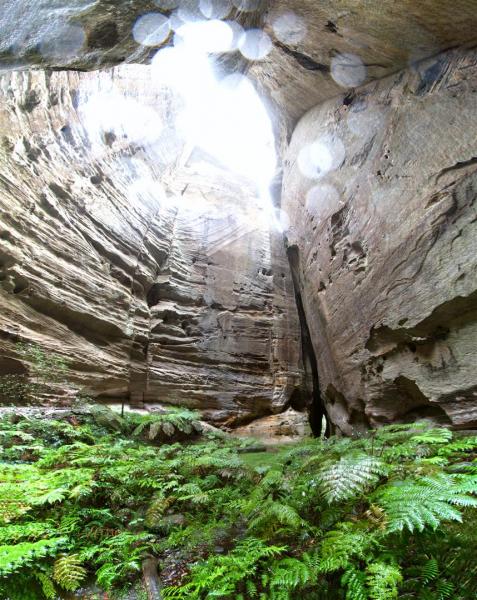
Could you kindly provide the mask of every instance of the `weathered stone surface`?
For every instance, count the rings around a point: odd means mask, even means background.
[[[5,0],[2,4],[2,13],[0,17],[0,64],[5,68],[18,68],[36,65],[44,67],[51,66],[94,69],[103,66],[111,66],[125,61],[144,62],[149,54],[149,49],[138,45],[134,40],[131,29],[139,15],[159,10],[158,5],[152,0],[117,1],[113,0],[39,0],[32,3],[21,0]]]
[[[129,398],[134,404],[172,402],[202,408],[206,417],[232,424],[306,403],[313,392],[313,349],[318,359],[320,382],[331,420],[342,431],[424,416],[459,427],[477,426],[475,365],[476,313],[475,170],[477,153],[475,135],[477,72],[475,51],[453,51],[420,64],[415,61],[452,47],[476,44],[477,12],[472,0],[374,0],[358,3],[353,0],[280,0],[262,3],[256,12],[228,15],[247,27],[262,26],[275,44],[266,59],[248,62],[237,53],[218,58],[221,68],[248,71],[274,108],[278,147],[284,148],[293,124],[307,109],[323,101],[300,121],[285,161],[283,205],[290,222],[289,253],[308,326],[303,336],[308,390],[303,394],[299,324],[280,234],[270,229],[267,214],[250,185],[192,152],[169,126],[160,134],[156,121],[172,123],[179,107],[165,89],[158,90],[147,67],[127,66],[99,73],[13,72],[0,78],[0,281],[0,373],[24,370],[13,350],[15,339],[33,340],[72,357],[72,380],[103,399]],[[67,0],[59,2],[8,0],[0,17],[0,64],[3,69],[38,67],[94,69],[123,62],[147,63],[157,49],[140,47],[130,34],[137,17],[151,11],[169,12],[159,0]],[[381,80],[356,90],[332,77],[335,57],[352,54],[367,80]],[[99,126],[94,103],[87,111],[84,104],[99,92],[106,102],[118,91],[127,97],[121,114],[112,113],[109,126]],[[331,158],[332,172],[315,180],[300,173],[310,158],[299,154],[305,144],[324,136],[313,157],[323,169]],[[306,36],[281,40],[273,23],[289,11],[304,21]],[[134,121],[147,122],[147,134],[136,137]]]
[[[166,128],[155,134],[155,119],[168,122],[175,110],[164,91],[154,86],[148,66],[124,66],[111,71],[88,73],[15,72],[1,77],[0,148],[0,355],[4,372],[18,365],[13,342],[27,339],[70,358],[71,378],[91,395],[113,400],[126,397],[134,404],[162,402],[201,408],[208,419],[235,421],[282,410],[301,384],[300,333],[289,270],[281,235],[271,227],[268,211],[247,182],[210,163],[205,173],[200,155],[192,154]],[[98,91],[105,94],[120,90],[128,100],[141,97],[141,108],[127,104],[126,117],[116,114],[110,127],[103,127],[95,121],[96,111],[84,113],[86,102]],[[148,118],[147,137],[136,138],[130,121]]]
[[[477,14],[473,0],[458,0],[450,4],[447,0],[368,0],[364,3],[353,0],[278,0],[271,3],[264,17],[265,29],[274,40],[274,48],[265,60],[251,65],[251,71],[278,107],[278,115],[285,115],[291,125],[308,110],[319,103],[342,93],[342,79],[332,77],[333,60],[340,56],[353,55],[364,65],[366,81],[378,79],[405,68],[423,58],[434,55],[445,49],[477,41]],[[294,42],[292,28],[289,42],[277,40],[277,19],[290,13],[304,20],[306,31],[304,36],[297,35]],[[344,79],[352,79],[352,66]],[[352,93],[351,85],[347,90]]]
[[[417,67],[357,90],[350,104],[341,97],[318,106],[304,116],[295,131],[285,163],[283,205],[291,223],[288,242],[319,367],[320,384],[330,418],[338,429],[346,433],[367,426],[425,417],[460,428],[477,426],[477,149],[476,126],[477,104],[477,52],[473,51],[452,51],[427,61]],[[310,167],[304,147],[320,139],[323,145],[315,147],[315,179],[302,175]]]
[[[289,408],[282,413],[259,418],[248,424],[235,429],[232,435],[238,437],[251,437],[256,438],[265,444],[270,445],[295,442],[311,436],[311,431],[306,413]]]
[[[287,128],[313,106],[340,93],[342,89],[329,73],[335,56],[353,54],[365,65],[367,79],[378,79],[443,50],[463,44],[471,44],[477,40],[477,13],[473,0],[419,0],[370,0],[363,2],[346,0],[261,0],[254,11],[244,12],[233,7],[227,18],[236,21],[246,28],[261,27],[270,35],[274,45],[271,53],[265,58],[256,62],[243,60],[239,52],[219,59],[235,69],[249,70],[277,108],[277,117],[283,119]],[[139,17],[152,12],[171,16],[173,6],[201,14],[194,0],[179,0],[175,2],[155,0],[38,0],[33,3],[22,0],[6,0],[0,19],[0,65],[7,70],[33,66],[90,70],[122,63],[148,63],[158,48],[139,45],[132,34],[134,24]],[[305,35],[298,35],[292,25],[290,36],[277,34],[276,20],[290,13],[305,23]],[[173,31],[163,44],[172,43]]]

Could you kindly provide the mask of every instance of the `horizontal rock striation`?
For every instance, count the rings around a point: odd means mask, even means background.
[[[148,66],[128,66],[92,73],[24,71],[5,74],[0,80],[0,372],[10,373],[23,368],[15,351],[15,341],[31,341],[69,358],[70,382],[92,396],[113,401],[123,399],[137,405],[156,402],[180,404],[200,408],[208,418],[233,423],[281,411],[301,388],[300,331],[289,270],[281,234],[271,226],[268,209],[246,181],[202,160],[201,154],[193,153],[166,126],[176,111],[165,90],[154,86]],[[109,109],[97,104],[96,91],[106,102],[110,94],[121,94],[126,101],[124,112],[104,121]],[[134,128],[135,119],[148,119],[146,127]],[[140,108],[133,103],[140,96]]]
[[[283,206],[289,217],[288,245],[299,262],[297,277],[318,364],[320,386],[330,418],[336,429],[348,434],[366,427],[424,417],[459,428],[477,427],[477,146],[475,122],[477,111],[477,51],[456,50],[438,56],[409,70],[356,90],[351,102],[341,96],[311,110],[301,120],[294,133],[285,163]]]

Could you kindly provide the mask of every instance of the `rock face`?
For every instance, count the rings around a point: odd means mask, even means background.
[[[272,51],[265,60],[250,65],[251,71],[278,108],[278,114],[285,116],[291,126],[308,110],[323,101],[341,94],[344,85],[352,93],[352,88],[367,81],[378,79],[405,68],[423,58],[437,54],[442,50],[464,44],[473,44],[477,39],[477,14],[473,0],[458,0],[450,4],[447,0],[369,0],[363,3],[352,0],[276,0],[270,3],[264,15],[265,29],[270,35],[274,43]]]
[[[249,28],[260,27],[271,37],[270,53],[250,61],[236,51],[212,57],[217,73],[248,72],[274,112],[276,146],[284,152],[282,190],[280,171],[276,175],[285,222],[289,222],[287,257],[267,207],[250,184],[188,146],[175,125],[181,107],[173,95],[157,85],[148,66],[127,65],[104,71],[94,70],[122,63],[149,63],[161,45],[170,45],[183,8],[193,21],[198,17],[196,0],[82,0],[42,1],[7,0],[0,18],[0,64],[7,73],[0,78],[0,373],[24,373],[14,341],[31,340],[70,357],[72,380],[94,396],[110,401],[125,399],[135,405],[171,402],[200,408],[209,419],[235,425],[312,404],[311,423],[319,423],[322,397],[334,428],[347,434],[366,427],[424,417],[459,428],[477,427],[476,339],[477,335],[476,236],[477,147],[475,129],[477,97],[477,11],[472,0],[367,0],[283,0],[252,2],[233,1],[227,19]],[[138,18],[151,12],[171,18],[172,30],[150,47],[139,44],[132,33]],[[287,151],[289,135],[298,119],[311,108],[298,124]],[[28,71],[32,66],[56,71]],[[214,110],[207,107],[198,120]]]
[[[318,364],[320,385],[330,419],[337,430],[349,434],[364,427],[425,417],[460,428],[477,427],[477,200],[477,143],[475,122],[477,111],[477,52],[459,50],[442,54],[409,70],[356,90],[351,100],[342,96],[311,109],[301,120],[294,133],[286,159],[282,203],[291,223],[287,236],[290,254]]]
[[[231,68],[250,72],[277,109],[276,113],[288,131],[305,112],[318,103],[340,93],[343,80],[334,72],[336,65],[345,65],[345,80],[355,78],[356,72],[363,68],[363,81],[381,78],[446,49],[477,42],[477,13],[474,0],[419,0],[369,0],[363,3],[352,0],[234,0],[225,18],[247,28],[262,27],[273,41],[272,51],[259,61],[245,60],[238,51],[219,58]],[[5,0],[0,17],[0,64],[4,69],[38,67],[90,70],[126,63],[148,63],[159,48],[172,42],[174,31],[183,21],[204,18],[197,0],[39,0],[34,3],[24,0]],[[155,45],[145,46],[137,42],[132,29],[139,18],[150,13],[172,17],[170,32]]]
[[[234,430],[233,435],[239,437],[251,437],[260,439],[261,442],[268,445],[296,442],[312,435],[306,413],[289,408],[282,413],[268,416],[257,419],[249,424],[239,427]]]
[[[93,73],[14,72],[1,77],[0,134],[0,354],[3,373],[20,369],[14,342],[25,339],[69,357],[71,380],[93,396],[110,400],[127,399],[133,404],[166,402],[200,408],[208,419],[233,422],[281,411],[302,388],[300,331],[289,270],[281,233],[271,227],[268,210],[247,182],[189,152],[167,127],[156,131],[156,119],[166,122],[175,110],[164,91],[154,87],[148,66],[134,66]],[[119,89],[126,94],[125,119],[115,113],[111,123],[97,123],[100,107],[89,102],[97,89],[108,95]],[[133,119],[147,119],[149,135],[137,138]],[[141,110],[131,102],[141,96]]]

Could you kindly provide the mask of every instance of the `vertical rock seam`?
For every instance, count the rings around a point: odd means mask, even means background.
[[[305,385],[304,387],[309,395],[303,403],[303,392],[298,400],[302,406],[304,404],[308,406],[309,414],[309,421],[313,434],[318,437],[322,434],[323,417],[327,415],[325,409],[321,396],[319,376],[315,351],[312,343],[311,336],[307,321],[300,289],[299,281],[300,263],[299,251],[297,245],[287,246],[287,252],[294,289],[297,308],[301,330],[302,352],[302,356],[305,374]],[[327,418],[327,423],[325,435],[329,435],[329,422]],[[292,406],[295,400],[292,396],[291,402]]]

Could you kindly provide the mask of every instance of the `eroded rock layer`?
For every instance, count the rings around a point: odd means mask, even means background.
[[[15,72],[1,77],[0,132],[0,367],[4,373],[20,368],[15,348],[16,340],[34,341],[46,349],[69,357],[71,381],[95,397],[130,400],[134,404],[162,402],[198,407],[211,419],[233,422],[281,411],[301,384],[300,333],[290,274],[280,232],[270,226],[269,212],[250,184],[191,152],[166,126],[155,130],[155,121],[166,122],[174,110],[166,92],[152,85],[149,67],[135,66],[94,73]],[[121,92],[125,97],[124,115],[114,113],[109,124],[95,120],[105,110],[94,102],[98,90],[100,102],[108,102],[109,95]],[[134,119],[147,119],[138,129],[142,137],[135,139]],[[141,111],[128,101],[141,97]]]
[[[448,52],[404,72],[357,90],[352,100],[343,96],[314,108],[304,116],[295,130],[285,165],[283,207],[291,221],[288,242],[319,367],[320,386],[331,419],[338,429],[348,434],[361,427],[425,417],[461,428],[477,426],[477,166],[477,52],[460,50]]]

